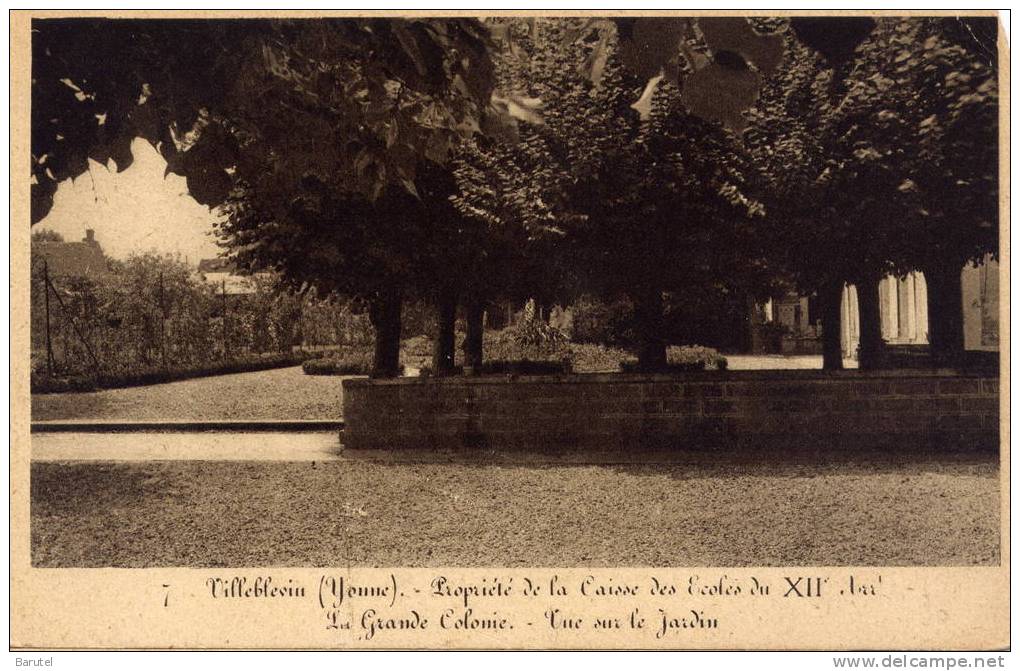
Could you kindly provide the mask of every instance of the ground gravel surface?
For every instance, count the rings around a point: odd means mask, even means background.
[[[32,563],[42,567],[259,566],[444,566],[923,565],[987,565],[999,562],[999,484],[997,462],[993,457],[952,456],[893,459],[879,455],[834,463],[831,458],[771,463],[755,460],[694,459],[686,463],[578,464],[557,463],[489,463],[460,459],[409,462],[348,457],[331,463],[245,462],[34,463],[31,472]]]
[[[245,419],[277,420],[296,419],[339,419],[341,414],[341,377],[306,376],[299,366],[254,372],[213,376],[146,386],[81,393],[39,394],[32,395],[31,412],[33,420],[91,419],[96,420],[222,420]]]

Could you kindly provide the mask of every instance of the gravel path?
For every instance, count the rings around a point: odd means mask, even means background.
[[[815,369],[821,370],[823,366],[822,355],[757,355],[727,354],[728,366],[730,370]],[[843,366],[847,369],[854,369],[858,367],[857,361],[850,359],[843,359]]]
[[[31,436],[31,461],[151,461],[155,460],[256,461],[335,461],[340,459],[341,447],[338,432],[303,431],[299,433],[273,431],[257,432],[212,431],[208,432],[179,432],[97,433],[53,432],[36,433]]]
[[[254,372],[214,376],[146,386],[82,393],[38,394],[32,395],[31,414],[33,420],[82,419],[125,420],[214,420],[245,419],[339,419],[341,415],[341,377],[306,376],[299,366]]]
[[[717,463],[592,465],[389,462],[352,458],[326,463],[247,462],[33,463],[31,485],[32,553],[35,566],[92,567],[313,565],[318,566],[474,566],[895,565],[990,565],[999,562],[999,478],[995,458],[962,456],[899,462],[874,456],[851,463]]]

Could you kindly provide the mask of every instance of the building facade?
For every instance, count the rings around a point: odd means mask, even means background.
[[[927,345],[929,341],[927,285],[923,273],[913,272],[902,278],[888,276],[880,282],[879,289],[882,336],[886,343],[893,346]],[[966,265],[961,274],[965,350],[976,351],[997,351],[999,347],[999,269],[996,261],[987,256],[984,262],[976,266]],[[846,358],[856,358],[860,340],[860,330],[857,291],[853,285],[844,288],[842,301],[841,343]]]
[[[794,354],[812,354],[821,352],[822,323],[820,311],[809,298],[792,293],[752,308],[752,327],[759,335],[752,337],[752,351],[759,352]],[[879,301],[882,337],[887,345],[909,349],[921,349],[929,343],[928,302],[928,287],[922,272],[913,272],[903,277],[888,276],[879,283]],[[974,351],[997,351],[999,347],[999,264],[988,255],[982,264],[965,266],[961,272],[964,334],[964,349]],[[845,359],[857,359],[860,342],[860,320],[857,288],[851,284],[844,288],[841,301],[841,344]]]

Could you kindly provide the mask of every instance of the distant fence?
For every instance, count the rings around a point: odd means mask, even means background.
[[[800,371],[739,371],[695,373],[682,375],[598,374],[587,375],[374,380],[350,379],[343,381],[344,446],[351,449],[447,449],[555,451],[568,450],[612,451],[763,448],[767,450],[800,449],[832,450],[874,448],[893,450],[996,450],[999,442],[999,379],[993,376],[889,371],[884,373]]]

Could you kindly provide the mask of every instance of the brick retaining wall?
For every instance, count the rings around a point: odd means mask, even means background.
[[[536,451],[760,447],[939,449],[997,450],[999,439],[999,379],[993,376],[917,371],[860,372],[782,371],[710,372],[683,375],[602,374],[506,378],[501,376],[384,380],[348,379],[343,381],[344,446],[351,449],[521,449]]]

